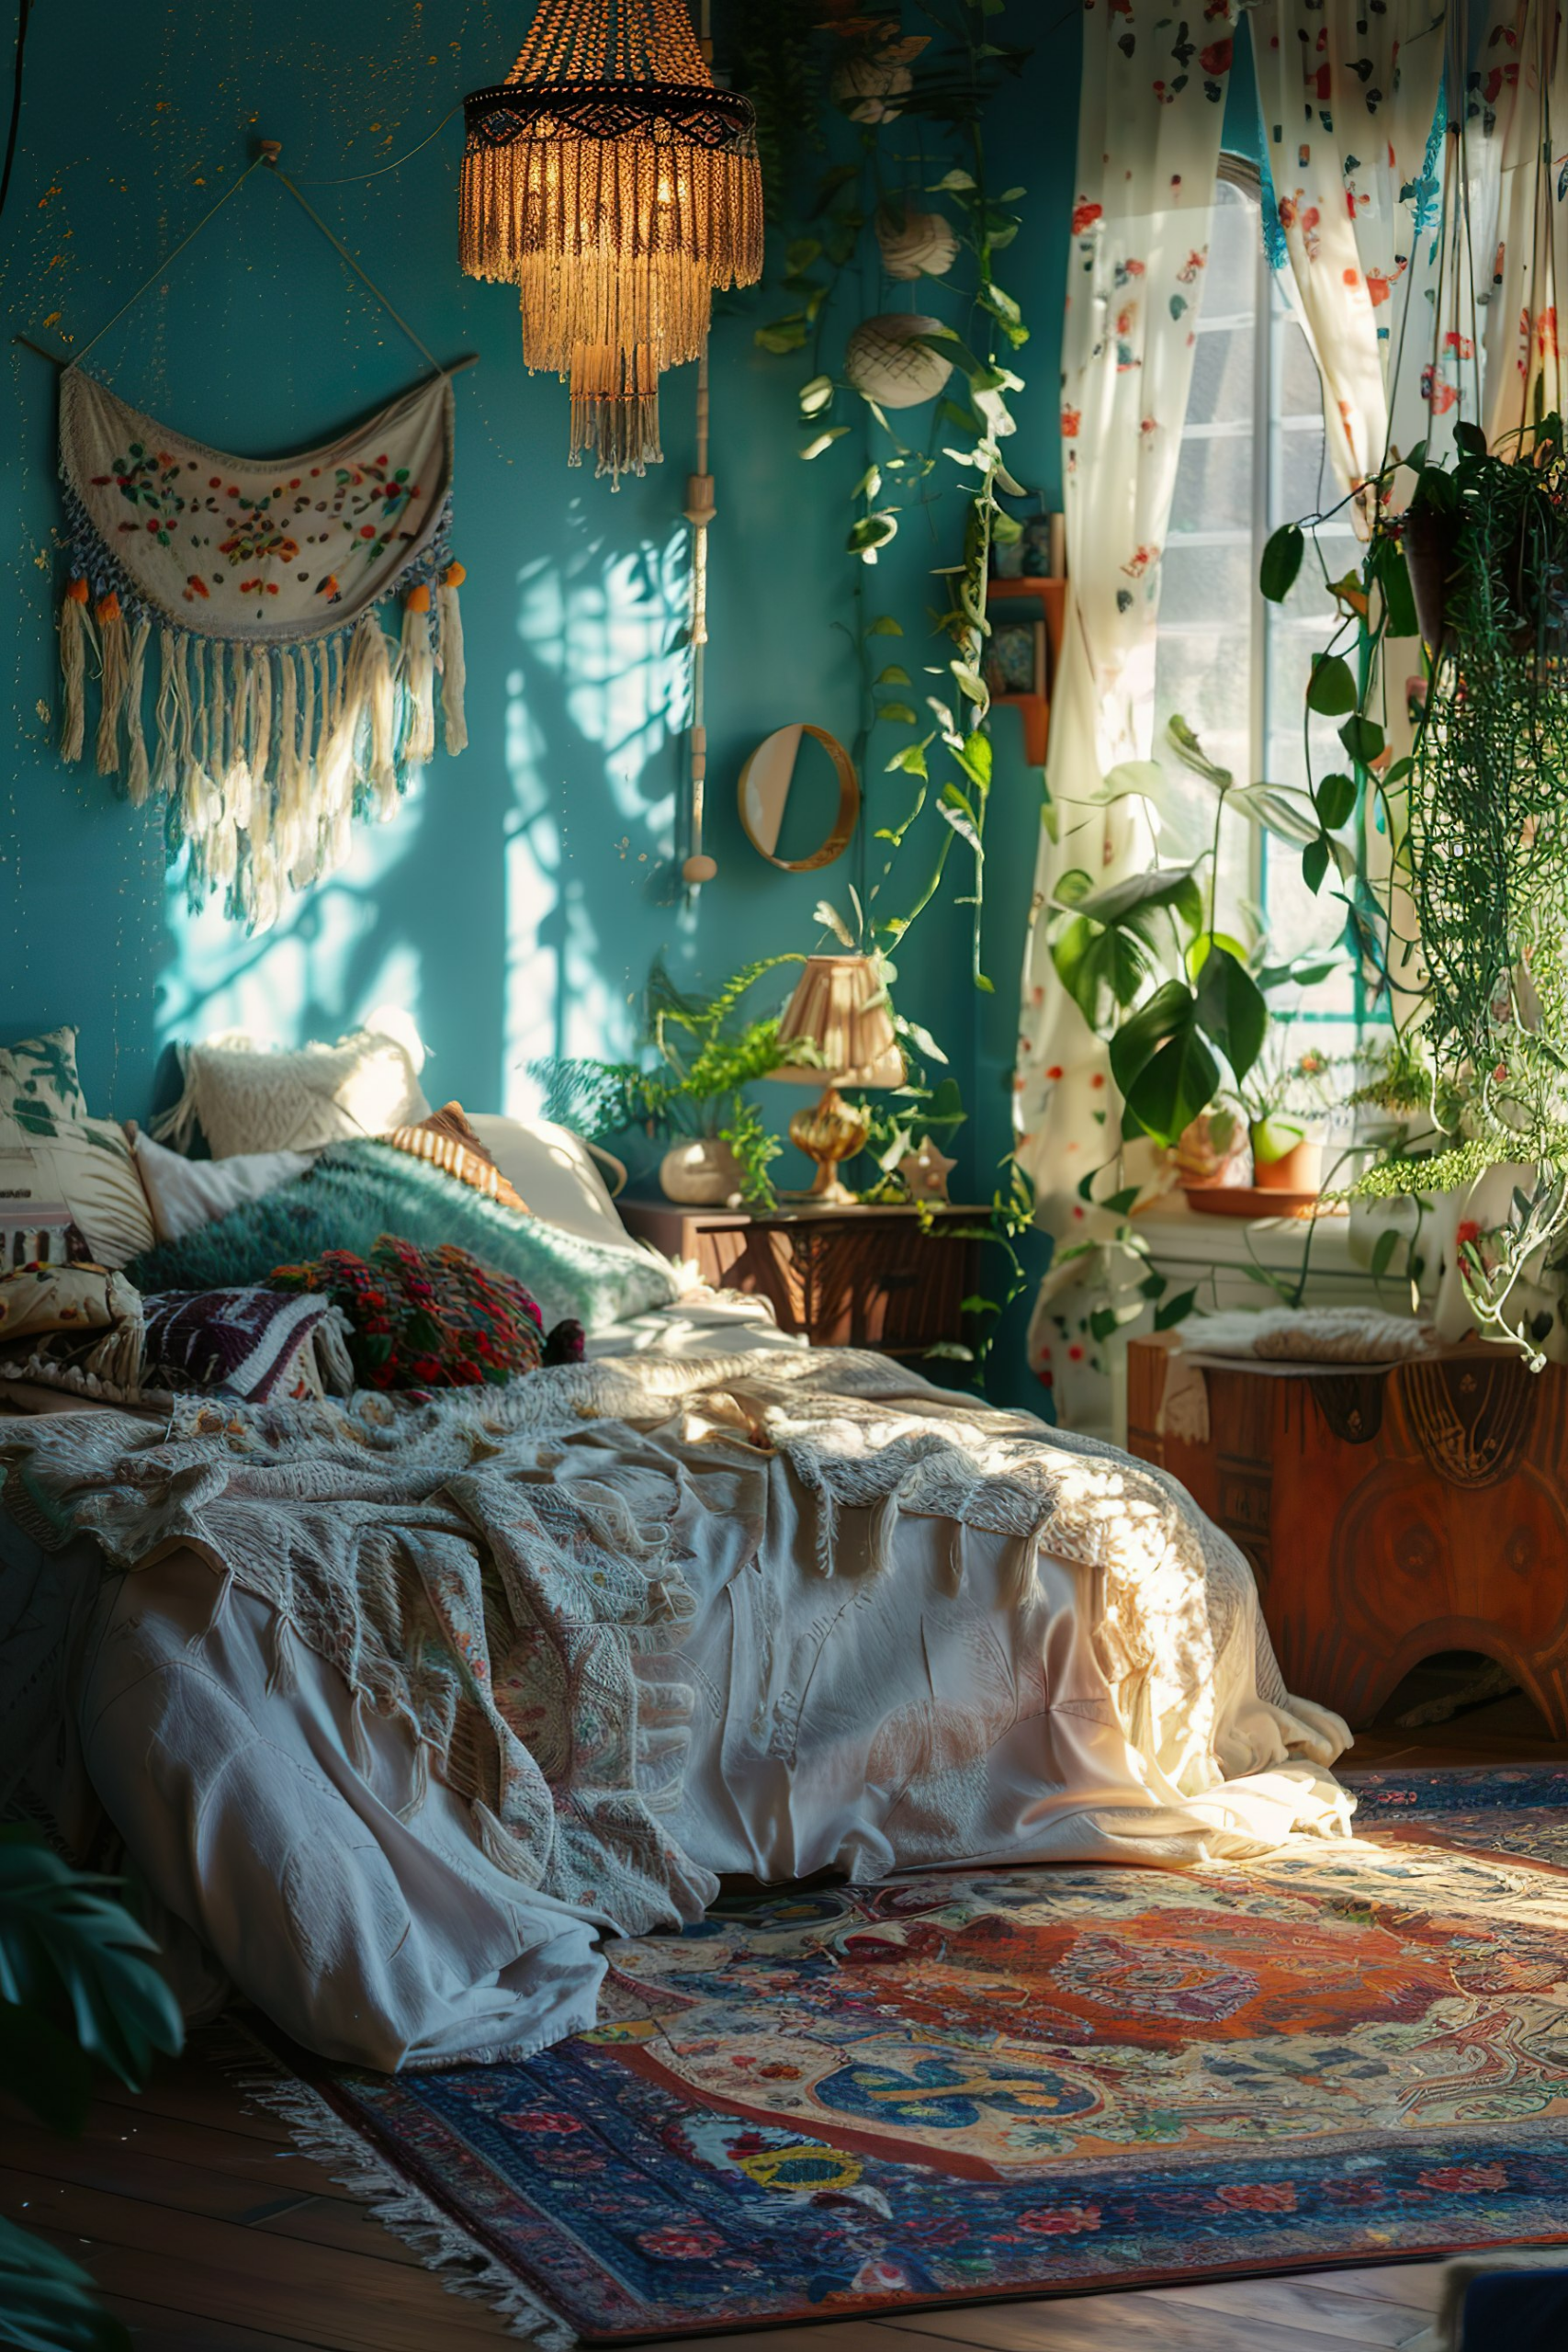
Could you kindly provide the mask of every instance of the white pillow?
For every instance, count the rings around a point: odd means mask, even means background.
[[[546,1221],[591,1238],[626,1244],[628,1239],[590,1147],[572,1131],[542,1119],[522,1120],[497,1114],[468,1114],[469,1123],[504,1177],[513,1184],[531,1212]]]
[[[67,1116],[54,1109],[41,1114],[36,1103],[29,1105],[26,1126],[11,1116],[0,1115],[0,1186],[11,1227],[25,1226],[35,1209],[40,1227],[52,1222],[46,1212],[64,1208],[96,1262],[116,1271],[153,1245],[152,1216],[136,1163],[122,1129],[110,1120]]]
[[[314,1155],[293,1151],[235,1155],[222,1159],[193,1160],[137,1130],[132,1138],[136,1162],[150,1205],[157,1242],[172,1242],[224,1216],[245,1201],[260,1198],[309,1171]]]
[[[430,1111],[417,1080],[424,1053],[407,1020],[373,1014],[367,1026],[333,1043],[269,1049],[242,1031],[179,1048],[186,1085],[179,1102],[153,1125],[156,1136],[184,1149],[199,1125],[214,1158],[319,1149],[332,1143],[381,1136],[393,1127],[419,1123]]]

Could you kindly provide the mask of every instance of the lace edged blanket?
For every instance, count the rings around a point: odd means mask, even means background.
[[[215,1614],[234,1587],[264,1599],[275,1616],[274,1687],[287,1684],[295,1639],[338,1668],[360,1708],[405,1724],[422,1760],[468,1803],[484,1849],[516,1878],[631,1933],[678,1924],[704,1876],[670,1840],[660,1815],[681,1790],[683,1692],[665,1684],[655,1718],[635,1670],[638,1652],[678,1650],[696,1605],[685,1578],[684,1460],[719,1449],[784,1458],[816,1510],[817,1570],[834,1577],[839,1514],[871,1513],[857,1573],[895,1573],[900,1513],[948,1520],[953,1586],[963,1578],[964,1527],[1015,1535],[1021,1594],[1042,1548],[1087,1572],[1084,1606],[1130,1736],[1154,1752],[1168,1711],[1187,1702],[1252,1606],[1251,1577],[1241,1556],[1165,1475],[1032,1419],[959,1401],[883,1358],[840,1351],[687,1362],[648,1360],[550,1368],[502,1390],[448,1392],[420,1404],[387,1396],[260,1407],[180,1400],[165,1428],[115,1412],[52,1417],[6,1432],[5,1501],[17,1523],[47,1547],[89,1532],[114,1566],[133,1571],[188,1545],[217,1571]],[[1257,1657],[1258,1695],[1273,1705],[1285,1696],[1265,1639]]]

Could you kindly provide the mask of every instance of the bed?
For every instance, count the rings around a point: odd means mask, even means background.
[[[1161,1474],[1021,1416],[969,1405],[876,1356],[799,1348],[750,1303],[691,1295],[594,1334],[587,1360],[498,1391],[394,1407],[383,1398],[240,1408],[194,1402],[169,1414],[54,1409],[6,1425],[8,1510],[0,1527],[2,1794],[88,1854],[120,1849],[150,1892],[189,2013],[210,2015],[237,1989],[309,2049],[389,2071],[525,2054],[592,2024],[606,1934],[656,1932],[695,1921],[730,1872],[775,1883],[829,1871],[860,1881],[944,1862],[1195,1864],[1344,1826],[1348,1805],[1328,1770],[1348,1736],[1339,1721],[1282,1690],[1245,1562]]]

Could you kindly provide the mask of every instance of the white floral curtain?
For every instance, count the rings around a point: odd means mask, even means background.
[[[1437,363],[1457,373],[1459,352],[1434,335],[1432,294],[1440,263],[1440,151],[1433,129],[1445,61],[1445,11],[1435,0],[1390,0],[1381,14],[1368,10],[1363,0],[1258,0],[1251,21],[1267,162],[1280,236],[1299,313],[1320,370],[1329,458],[1343,491],[1355,491],[1384,464],[1391,438],[1392,384]]]
[[[1493,445],[1542,414],[1563,410],[1568,392],[1559,340],[1560,290],[1568,300],[1568,171],[1563,152],[1568,123],[1568,48],[1555,0],[1510,0],[1495,7],[1470,84],[1466,153],[1472,186],[1472,240],[1491,263],[1490,284],[1479,289],[1483,312],[1483,424]]]
[[[1078,1198],[1079,1181],[1113,1154],[1120,1119],[1102,1046],[1055,977],[1043,918],[1060,874],[1081,867],[1103,883],[1139,867],[1151,848],[1142,801],[1096,802],[1106,775],[1121,762],[1150,756],[1160,569],[1188,400],[1232,46],[1231,0],[1190,19],[1142,0],[1086,0],[1077,165],[1063,349],[1064,492],[1069,586],[1062,660],[1053,688],[1047,831],[1042,837],[1024,974],[1015,1096],[1018,1159],[1036,1186],[1040,1219],[1055,1236],[1057,1258],[1031,1330],[1031,1362],[1055,1392],[1063,1422],[1089,1427],[1108,1420],[1108,1399],[1081,1261],[1066,1257],[1075,1243],[1104,1238],[1114,1222]]]

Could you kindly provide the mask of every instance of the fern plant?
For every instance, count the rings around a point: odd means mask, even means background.
[[[0,1826],[0,2085],[52,2131],[79,2132],[91,2102],[93,2064],[102,2064],[132,2091],[142,2088],[157,2053],[175,2054],[183,2044],[183,2028],[177,2006],[156,1968],[154,1942],[117,1899],[117,1881],[75,1871],[30,1826]],[[131,2352],[129,2334],[97,2301],[92,2279],[77,2265],[33,2234],[0,2219],[0,2346],[24,2352]]]
[[[751,1205],[773,1206],[774,1196],[768,1170],[782,1148],[748,1099],[747,1089],[784,1065],[814,1066],[818,1049],[802,1040],[779,1043],[780,1012],[747,1018],[741,1006],[750,990],[769,973],[805,962],[801,955],[782,955],[747,965],[713,995],[680,989],[660,956],[654,964],[644,995],[641,1059],[612,1061],[558,1057],[530,1065],[530,1073],[545,1089],[545,1114],[597,1142],[608,1142],[634,1128],[657,1137],[701,1136],[728,1144],[741,1171],[743,1198]]]

